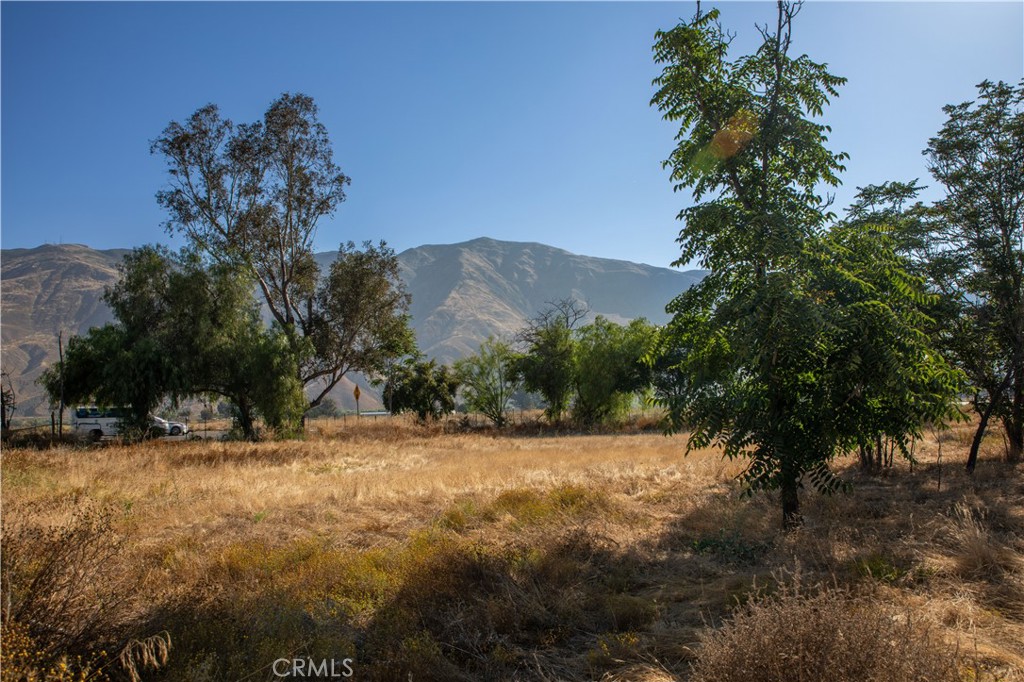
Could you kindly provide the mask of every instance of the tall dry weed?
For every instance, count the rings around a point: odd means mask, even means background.
[[[961,501],[954,506],[953,526],[950,532],[953,546],[956,551],[954,556],[956,573],[960,576],[974,580],[998,581],[1008,574],[1020,573],[1024,568],[1024,562],[1019,553],[1007,545],[991,531],[987,524],[985,511]]]
[[[958,650],[942,641],[935,624],[920,619],[911,610],[892,605],[866,594],[856,594],[837,588],[806,593],[798,584],[780,588],[774,596],[751,602],[738,610],[724,626],[704,634],[692,678],[693,682],[789,682],[793,680],[825,680],[837,682],[962,682]]]

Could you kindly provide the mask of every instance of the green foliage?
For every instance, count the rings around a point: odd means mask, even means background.
[[[325,278],[313,255],[313,242],[319,220],[332,214],[345,198],[344,188],[351,181],[334,162],[328,133],[318,119],[318,109],[311,96],[285,93],[272,103],[260,122],[237,125],[221,116],[216,104],[202,107],[183,123],[171,122],[151,146],[152,153],[161,155],[167,162],[168,186],[157,193],[157,202],[168,211],[167,231],[184,234],[194,251],[213,263],[230,264],[242,269],[259,288],[268,309],[287,343],[296,364],[295,375],[303,386],[315,386],[312,408],[351,370],[380,373],[387,361],[411,351],[411,333],[408,328],[408,297],[399,279],[396,254],[383,243],[358,250],[351,243],[343,245]]]
[[[545,415],[551,423],[559,422],[570,404],[576,374],[574,326],[586,314],[586,310],[575,301],[568,299],[552,304],[519,333],[519,339],[527,349],[519,359],[519,369],[526,389],[540,394],[546,402]]]
[[[773,544],[771,540],[754,541],[744,537],[734,530],[729,532],[722,528],[715,536],[703,537],[693,541],[691,546],[694,552],[701,555],[713,555],[724,562],[751,565],[756,563],[772,548]]]
[[[885,231],[853,225],[826,231],[829,201],[817,195],[821,185],[836,185],[844,156],[825,149],[827,127],[813,121],[844,81],[806,57],[789,57],[792,22],[800,6],[781,2],[776,30],[761,29],[763,43],[755,54],[728,61],[729,36],[719,27],[717,9],[657,35],[656,61],[665,64],[653,101],[670,121],[680,121],[679,143],[667,162],[677,189],[692,188],[695,198],[715,197],[681,211],[681,264],[695,258],[712,273],[667,306],[672,318],[648,359],[659,372],[677,375],[656,397],[668,411],[668,430],[691,429],[687,450],[720,445],[727,457],[750,459],[743,478],[749,489],[780,489],[784,526],[799,522],[799,489],[805,479],[818,490],[830,493],[841,485],[827,465],[835,455],[882,430],[904,440],[926,418],[945,414],[956,387],[956,374],[930,349],[920,308],[927,300],[921,281],[910,274]]]
[[[148,416],[159,404],[165,395],[180,397],[184,392],[187,380],[182,368],[166,350],[168,341],[174,338],[167,322],[177,303],[168,297],[168,285],[174,274],[167,250],[160,247],[144,247],[127,255],[120,269],[122,279],[106,291],[104,298],[119,322],[92,329],[86,336],[69,338],[63,364],[63,392],[65,405],[93,401],[106,406],[125,406],[130,408],[125,427],[143,433],[148,425]],[[61,362],[45,371],[40,380],[54,404],[59,402],[61,394]]]
[[[948,352],[967,373],[976,390],[976,405],[984,416],[976,442],[980,442],[989,414],[1002,419],[1008,439],[1010,459],[1019,460],[1024,452],[1024,233],[1024,81],[1015,86],[985,81],[978,85],[978,100],[944,107],[947,120],[925,151],[932,176],[945,188],[945,197],[936,203],[932,212],[934,219],[929,265],[933,284],[946,296],[948,331],[943,337]]]
[[[650,349],[651,340],[655,337],[655,328],[643,319],[634,320],[627,326],[617,325],[599,315],[592,324],[584,326],[578,331],[574,350],[575,372],[575,398],[573,406],[574,417],[583,425],[592,425],[622,417],[632,404],[635,393],[647,387],[651,380],[650,368],[642,361]]]
[[[415,340],[409,322],[408,308],[411,299],[400,278],[398,259],[394,251],[383,242],[375,246],[366,241],[360,251],[350,242],[341,247],[326,276],[318,286],[314,304],[309,315],[307,332],[314,351],[303,368],[302,381],[307,385],[319,380],[324,388],[310,403],[315,407],[346,373],[353,370],[373,375],[383,373],[389,360],[414,352]]]
[[[455,365],[455,373],[462,387],[466,404],[469,409],[484,415],[500,428],[507,423],[507,413],[511,406],[512,397],[522,387],[518,367],[518,358],[507,345],[491,337],[482,344],[477,354],[459,360]]]
[[[254,419],[258,415],[282,435],[294,431],[306,406],[292,344],[280,328],[265,329],[251,295],[251,280],[231,265],[219,264],[207,267],[187,253],[176,257],[160,247],[143,247],[124,257],[120,280],[105,294],[117,321],[70,340],[64,362],[64,395],[68,403],[92,401],[107,405],[131,407],[130,426],[143,431],[148,426],[148,416],[166,396],[174,402],[189,396],[215,394],[228,399],[236,408],[240,425],[246,438],[256,438]],[[60,365],[49,369],[41,381],[53,400],[60,395]]]
[[[421,356],[408,358],[403,362],[392,366],[385,377],[376,383],[383,383],[383,397],[384,403],[392,413],[413,412],[422,423],[429,418],[437,419],[455,409],[455,398],[459,385],[459,381],[455,374],[445,365],[438,366],[434,360],[426,360]]]

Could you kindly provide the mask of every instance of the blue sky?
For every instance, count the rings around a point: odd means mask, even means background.
[[[673,191],[661,162],[670,152],[677,129],[648,105],[659,69],[650,56],[654,33],[692,15],[693,3],[660,2],[388,3],[45,3],[3,2],[0,6],[0,136],[0,246],[11,248],[61,242],[111,249],[157,242],[180,245],[160,228],[164,217],[153,196],[165,183],[164,162],[149,153],[149,143],[168,124],[213,101],[235,122],[255,121],[282,91],[313,95],[333,141],[337,163],[353,180],[346,203],[319,227],[317,250],[332,249],[345,240],[385,239],[398,251],[425,243],[453,243],[481,236],[546,243],[577,253],[668,266],[676,257],[677,214],[690,197]],[[834,129],[829,148],[851,154],[836,203],[846,207],[857,186],[894,179],[929,178],[921,151],[943,122],[942,105],[972,99],[981,79],[1017,81],[1024,75],[1024,3],[850,3],[809,1],[796,20],[794,47],[849,80],[823,118]],[[773,20],[773,3],[721,3],[723,25],[737,33],[732,54],[750,52],[759,40],[754,24]]]

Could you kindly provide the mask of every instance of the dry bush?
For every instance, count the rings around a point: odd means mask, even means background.
[[[794,587],[783,587],[774,596],[751,602],[740,608],[724,626],[704,634],[693,677],[694,682],[787,682],[791,680],[827,680],[835,682],[961,682],[958,651],[945,645],[939,636],[935,625],[918,619],[911,611],[894,607],[864,594],[857,595],[842,589],[823,590],[810,594],[802,592],[798,585]]]
[[[86,503],[72,506],[70,518],[65,524],[41,525],[34,518],[42,513],[41,509],[6,509],[2,521],[3,554],[0,569],[4,595],[2,612],[4,623],[19,622],[41,650],[50,654],[81,649],[121,628],[126,614],[129,587],[121,580],[117,560],[123,540],[113,531],[111,510]]]
[[[116,652],[129,642],[119,657],[123,667],[135,681],[138,667],[159,667],[161,660],[132,656],[133,612],[143,596],[137,593],[123,569],[124,539],[115,529],[113,510],[71,497],[63,501],[64,510],[41,505],[7,506],[2,521],[3,552],[0,556],[0,584],[2,588],[2,643],[5,679],[40,679],[53,680],[104,679],[113,657],[106,650]],[[65,520],[50,524],[41,519],[64,511]],[[167,642],[161,662],[166,662]]]
[[[973,508],[965,502],[958,502],[954,508],[955,523],[951,535],[952,543],[956,551],[954,558],[956,565],[956,571],[960,576],[971,579],[997,582],[1009,574],[1020,573],[1024,567],[1024,561],[1019,554],[1000,540],[987,526],[984,510]]]

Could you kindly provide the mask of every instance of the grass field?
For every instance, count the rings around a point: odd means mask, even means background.
[[[804,528],[784,535],[772,495],[742,496],[735,478],[743,466],[709,450],[682,456],[685,440],[641,431],[602,435],[546,434],[542,431],[450,433],[401,421],[380,420],[321,427],[305,441],[255,443],[165,443],[42,450],[6,448],[2,456],[4,608],[2,679],[274,680],[276,661],[345,661],[354,679],[690,680],[771,678],[763,656],[772,651],[789,671],[826,663],[825,679],[870,679],[837,663],[904,659],[911,668],[871,679],[1024,680],[1024,475],[1002,462],[998,433],[988,440],[975,476],[962,473],[969,428],[931,436],[917,446],[918,466],[901,463],[877,476],[860,473],[853,458],[836,465],[854,492],[827,498],[804,492]]]

